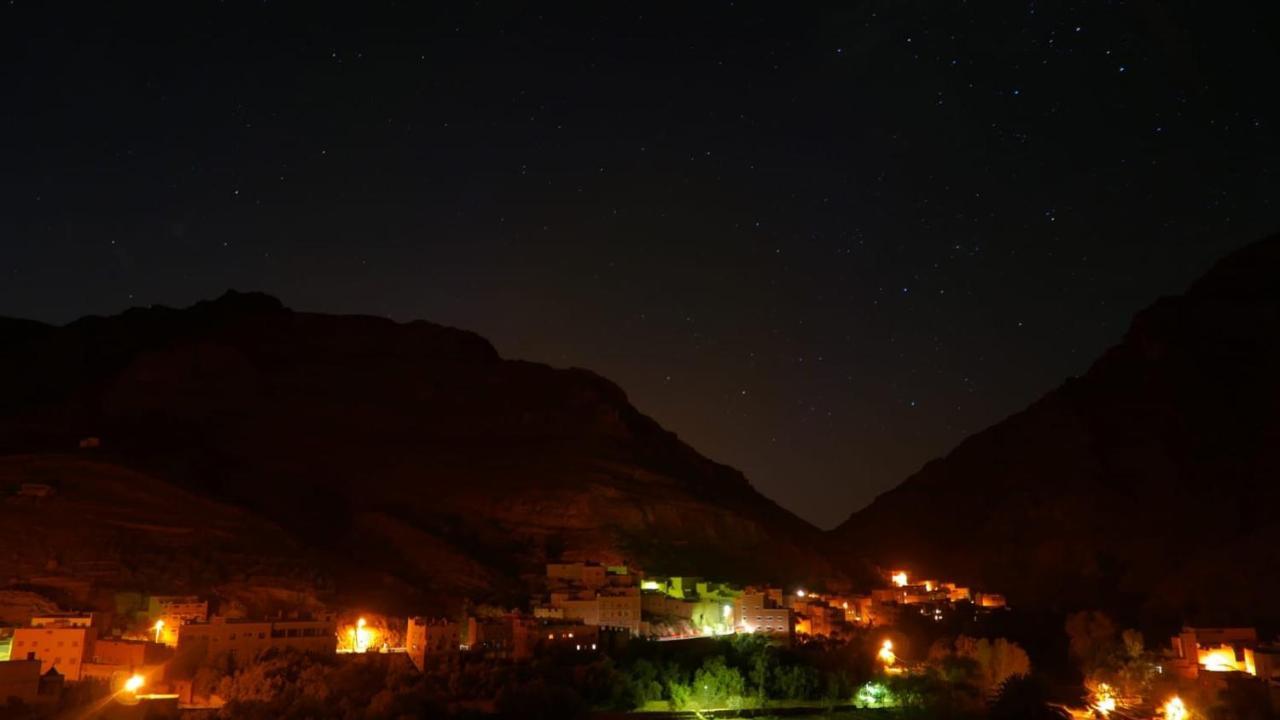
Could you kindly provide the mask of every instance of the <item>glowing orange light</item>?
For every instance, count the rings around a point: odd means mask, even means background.
[[[893,650],[893,644],[891,640],[885,638],[880,649],[877,654],[878,659],[887,667],[893,666],[896,662],[896,655]]]
[[[145,679],[142,675],[134,674],[125,681],[123,688],[126,692],[135,693],[145,684]]]
[[[1174,696],[1165,703],[1163,707],[1165,720],[1189,720],[1190,714],[1182,700],[1178,697]]]
[[[368,626],[367,620],[363,617],[359,617],[355,625],[349,628],[346,633],[348,638],[350,648],[349,652],[358,653],[365,653],[376,643],[377,637],[377,631]]]
[[[1108,685],[1103,683],[1099,684],[1095,692],[1095,699],[1093,705],[1096,710],[1105,717],[1112,711],[1116,709],[1117,703],[1112,688]]]
[[[1253,667],[1251,654],[1246,651],[1244,662],[1237,661],[1236,652],[1233,648],[1226,646],[1219,646],[1210,648],[1198,648],[1198,663],[1203,666],[1206,670],[1214,672],[1222,672],[1241,671],[1251,674],[1256,674],[1256,668]]]
[[[908,574],[904,571],[899,571],[891,574],[891,579],[894,584],[899,587],[903,587],[907,585],[908,581]]]
[[[153,628],[155,635],[155,642],[160,644],[161,640],[161,632],[165,625],[164,621],[160,619],[155,622]]]

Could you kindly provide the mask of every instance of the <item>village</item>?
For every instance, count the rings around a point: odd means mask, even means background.
[[[35,705],[55,699],[67,684],[100,683],[131,700],[177,709],[217,707],[219,698],[193,695],[189,669],[219,653],[250,660],[271,649],[334,655],[399,654],[420,670],[462,653],[517,662],[560,652],[599,653],[633,639],[668,642],[741,634],[756,635],[783,646],[817,640],[841,642],[857,629],[894,626],[905,612],[936,620],[963,607],[977,614],[1004,609],[1004,597],[934,580],[909,581],[905,570],[885,573],[886,586],[861,595],[832,595],[795,588],[739,586],[701,578],[648,576],[632,567],[585,562],[548,563],[544,590],[530,599],[528,611],[470,613],[460,617],[409,617],[399,621],[364,611],[284,614],[270,619],[221,615],[210,599],[194,596],[117,593],[117,613],[91,611],[33,615],[27,626],[0,628],[0,695]]]
[[[900,656],[894,639],[904,622],[943,623],[964,612],[973,620],[1010,611],[1003,596],[944,581],[912,578],[906,570],[885,570],[882,585],[860,594],[831,594],[798,587],[742,586],[696,577],[646,575],[633,567],[586,562],[559,562],[546,565],[544,581],[525,609],[505,611],[478,607],[451,617],[390,618],[357,608],[342,611],[282,613],[275,617],[246,617],[220,613],[215,600],[196,596],[117,593],[115,614],[96,611],[33,614],[25,626],[0,628],[0,697],[35,707],[53,704],[71,687],[81,684],[103,687],[115,703],[143,714],[129,717],[167,717],[220,707],[225,701],[214,693],[201,693],[193,683],[194,670],[218,655],[246,664],[268,652],[293,651],[354,660],[378,654],[427,672],[464,656],[498,663],[523,663],[545,657],[604,656],[629,642],[678,643],[734,636],[751,636],[778,647],[849,643],[875,636],[874,662],[884,678],[925,671],[922,651]],[[1255,628],[1185,628],[1149,661],[1147,670],[1213,689],[1246,683],[1274,704],[1280,696],[1280,645],[1261,641]],[[1093,681],[1081,705],[1063,709],[1078,717],[1178,717],[1180,698],[1159,699],[1126,695],[1108,682]],[[885,684],[866,683],[851,702],[869,708],[893,706],[894,701]]]

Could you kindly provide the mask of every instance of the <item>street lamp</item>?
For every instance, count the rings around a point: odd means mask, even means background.
[[[164,621],[162,619],[158,619],[152,628],[155,634],[155,642],[160,644],[161,640],[161,632],[165,625]]]

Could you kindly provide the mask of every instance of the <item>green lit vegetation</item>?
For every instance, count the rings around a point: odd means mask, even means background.
[[[872,708],[895,707],[897,703],[897,698],[889,689],[885,683],[878,681],[870,681],[860,686],[854,698],[854,704],[859,707]]]

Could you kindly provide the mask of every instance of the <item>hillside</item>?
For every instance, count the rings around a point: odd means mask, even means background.
[[[963,578],[1007,591],[1013,602],[1058,608],[1091,607],[1139,608],[1152,620],[1216,622],[1279,620],[1280,515],[1280,277],[1280,237],[1272,237],[1229,255],[1181,296],[1165,298],[1138,314],[1121,343],[1104,354],[1082,377],[1068,381],[1023,411],[970,438],[852,516],[832,534],[851,554]]]
[[[295,313],[263,294],[232,294],[182,310],[154,307],[52,327],[9,321],[0,324],[0,395],[0,453],[66,452],[88,435],[103,440],[93,456],[253,514],[276,525],[315,556],[342,593],[404,599],[408,587],[447,596],[451,591],[514,593],[519,577],[550,556],[582,556],[629,561],[654,571],[801,579],[827,573],[820,554],[812,551],[822,534],[757,493],[739,472],[705,459],[630,405],[620,388],[589,372],[503,359],[479,336],[425,322],[397,323],[382,318]]]
[[[260,612],[270,611],[269,593],[294,592],[312,595],[323,582],[305,560],[305,552],[280,529],[247,512],[182,491],[154,477],[100,461],[61,455],[0,457],[0,502],[5,518],[5,532],[0,535],[1,578],[22,588],[31,588],[64,607],[114,606],[112,598],[102,594],[116,588],[143,592],[208,592]],[[13,591],[6,593],[5,617],[23,623],[22,611],[30,612],[36,597]],[[52,487],[52,494],[42,498],[14,492],[25,484]]]

